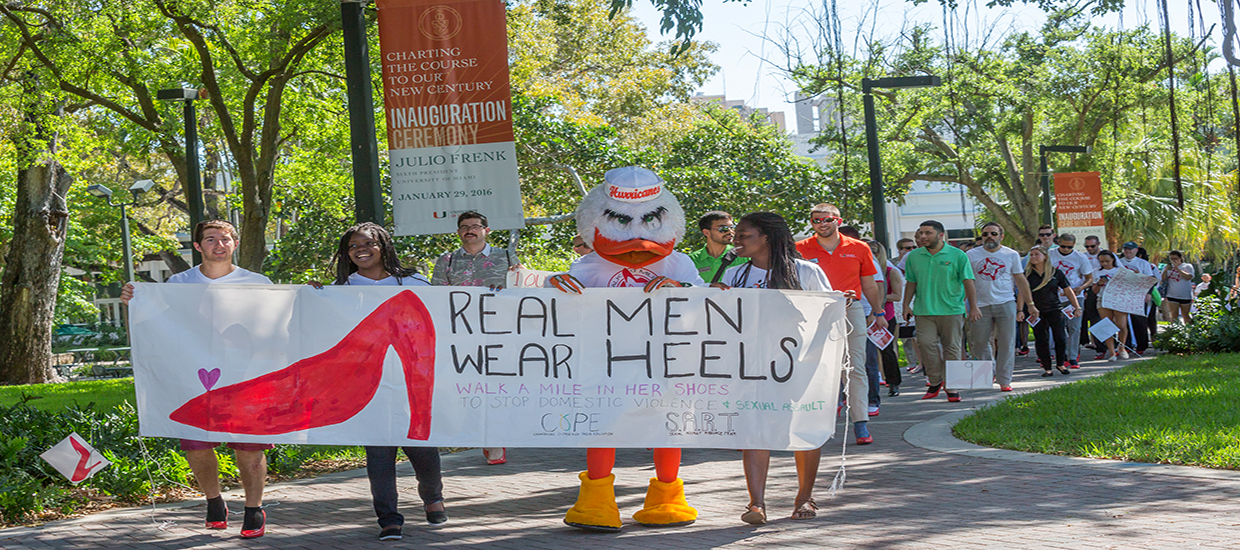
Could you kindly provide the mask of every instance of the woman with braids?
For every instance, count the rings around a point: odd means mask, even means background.
[[[1071,304],[1074,312],[1080,312],[1081,308],[1076,296],[1063,273],[1048,261],[1048,253],[1046,248],[1039,245],[1030,249],[1025,274],[1032,293],[1032,299],[1041,320],[1033,323],[1037,353],[1044,372],[1041,376],[1048,377],[1053,375],[1053,367],[1058,369],[1061,374],[1066,375],[1070,373],[1067,361],[1065,343],[1066,339],[1065,320],[1059,306],[1060,295],[1065,296]],[[1051,362],[1050,342],[1053,337],[1056,356],[1055,363]],[[1017,313],[1017,322],[1026,320],[1024,311]]]
[[[339,247],[333,258],[336,285],[374,285],[429,286],[430,282],[414,269],[402,267],[390,235],[383,227],[366,221],[349,228],[339,240]],[[378,540],[397,540],[401,538],[404,518],[398,511],[398,497],[395,467],[398,447],[380,446],[365,446],[367,469],[374,507],[381,529]],[[403,450],[413,467],[418,483],[418,492],[423,502],[427,520],[431,527],[442,526],[447,520],[442,491],[440,455],[437,448],[405,446]],[[311,285],[321,288],[321,284],[312,282]]]
[[[720,283],[712,286],[819,291],[833,290],[823,271],[813,264],[801,259],[788,225],[780,215],[767,212],[755,212],[743,216],[736,225],[733,244],[738,257],[749,258],[749,262],[731,267],[726,271]],[[750,501],[741,520],[751,524],[762,524],[766,522],[764,495],[770,460],[770,450],[743,450],[743,465]],[[821,448],[808,451],[798,451],[794,453],[798,477],[798,493],[791,519],[809,519],[815,517],[817,508],[812,498],[812,490],[817,474],[821,453]]]

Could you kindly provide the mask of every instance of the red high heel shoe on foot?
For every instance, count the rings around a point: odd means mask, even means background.
[[[209,431],[258,435],[280,434],[337,424],[352,418],[370,402],[378,388],[388,347],[394,347],[402,363],[412,418],[407,437],[416,440],[429,439],[434,379],[435,331],[430,315],[422,302],[413,292],[405,290],[381,304],[331,349],[282,369],[253,379],[209,391],[187,402],[170,415],[171,420]]]

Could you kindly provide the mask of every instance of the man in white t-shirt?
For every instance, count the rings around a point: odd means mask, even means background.
[[[1057,247],[1048,252],[1048,261],[1065,275],[1072,290],[1078,297],[1078,304],[1084,300],[1084,289],[1092,287],[1094,266],[1086,255],[1074,249],[1076,238],[1071,232],[1059,235]],[[1065,351],[1071,368],[1079,368],[1079,359],[1080,337],[1083,315],[1083,311],[1073,311],[1071,317],[1066,319],[1067,338]],[[1066,308],[1071,304],[1061,295],[1060,309]]]
[[[232,256],[239,243],[238,231],[229,223],[218,219],[198,223],[193,232],[193,247],[202,254],[202,263],[186,271],[175,274],[168,279],[167,283],[200,284],[271,284],[270,279],[232,264]],[[226,445],[234,450],[245,495],[245,510],[241,532],[241,538],[256,538],[264,535],[266,517],[262,502],[267,466],[265,451],[275,447],[269,444],[231,442]],[[196,481],[207,500],[206,528],[211,529],[226,529],[228,511],[222,496],[219,478],[219,467],[215,452],[218,443],[181,439],[181,446]],[[134,287],[128,283],[122,290],[121,299],[127,306],[134,297]]]
[[[1085,299],[1082,303],[1083,313],[1081,335],[1082,345],[1087,340],[1093,343],[1094,339],[1088,329],[1094,323],[1100,320],[1100,316],[1097,310],[1097,296],[1089,285],[1085,291]],[[1100,239],[1095,235],[1089,235],[1084,238],[1085,257],[1089,260],[1095,274],[1101,269],[1098,259],[1098,254],[1102,251]],[[1099,354],[1097,358],[1101,359],[1103,354]]]
[[[1030,290],[1021,265],[1020,255],[1014,250],[1000,244],[1004,235],[1003,227],[995,222],[988,222],[981,230],[982,246],[969,249],[967,255],[974,271],[978,306],[982,314],[981,319],[972,323],[968,334],[970,355],[979,360],[993,360],[995,364],[995,376],[1001,391],[1011,391],[1011,385],[1015,353],[1016,312],[1027,304],[1032,315],[1038,315],[1031,301]]]
[[[1132,240],[1123,244],[1122,253],[1117,259],[1119,267],[1125,268],[1142,275],[1157,277],[1158,274],[1148,260],[1138,256],[1140,245]],[[1139,355],[1145,351],[1149,344],[1150,335],[1147,315],[1130,315],[1129,320],[1132,326],[1129,336],[1134,351]],[[1147,292],[1145,300],[1148,313],[1152,299],[1151,294]]]

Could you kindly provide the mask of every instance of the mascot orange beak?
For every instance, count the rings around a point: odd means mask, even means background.
[[[666,257],[673,252],[674,242],[660,243],[638,238],[621,241],[615,241],[604,238],[596,228],[594,239],[594,247],[595,252],[612,262],[628,267],[635,268],[645,267]]]

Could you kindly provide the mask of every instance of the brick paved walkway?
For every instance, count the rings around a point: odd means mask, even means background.
[[[617,462],[617,494],[626,523],[622,534],[588,534],[562,525],[562,517],[577,495],[576,473],[584,467],[584,450],[512,450],[508,465],[485,466],[477,450],[444,458],[449,524],[438,531],[425,528],[408,464],[402,465],[400,482],[407,518],[405,539],[393,543],[373,540],[377,532],[363,470],[269,487],[269,533],[260,540],[239,540],[239,513],[227,533],[202,529],[203,506],[196,503],[157,510],[112,512],[37,527],[0,531],[1,548],[219,548],[346,549],[403,547],[590,548],[822,547],[827,548],[1240,548],[1240,477],[1227,472],[1210,478],[1092,467],[1064,458],[1035,462],[1008,460],[1017,453],[968,451],[969,445],[943,443],[947,422],[922,424],[1000,398],[999,391],[966,390],[964,403],[920,402],[922,377],[910,376],[903,396],[885,399],[881,414],[869,424],[877,442],[865,447],[848,446],[846,488],[832,499],[825,492],[840,461],[840,439],[828,443],[819,480],[819,517],[809,521],[788,520],[796,485],[791,453],[775,453],[767,494],[770,524],[754,528],[738,521],[747,500],[738,452],[726,450],[685,450],[682,476],[687,482],[689,501],[700,509],[700,521],[689,527],[658,530],[635,525],[629,517],[641,507],[646,481],[653,475],[647,450],[620,450]],[[1017,393],[1064,382],[1066,377],[1040,378],[1031,358],[1018,360]],[[1111,365],[1090,362],[1066,381],[1106,371]],[[918,423],[909,438],[937,451],[912,445],[901,436]],[[229,505],[239,511],[240,500],[235,491]]]

